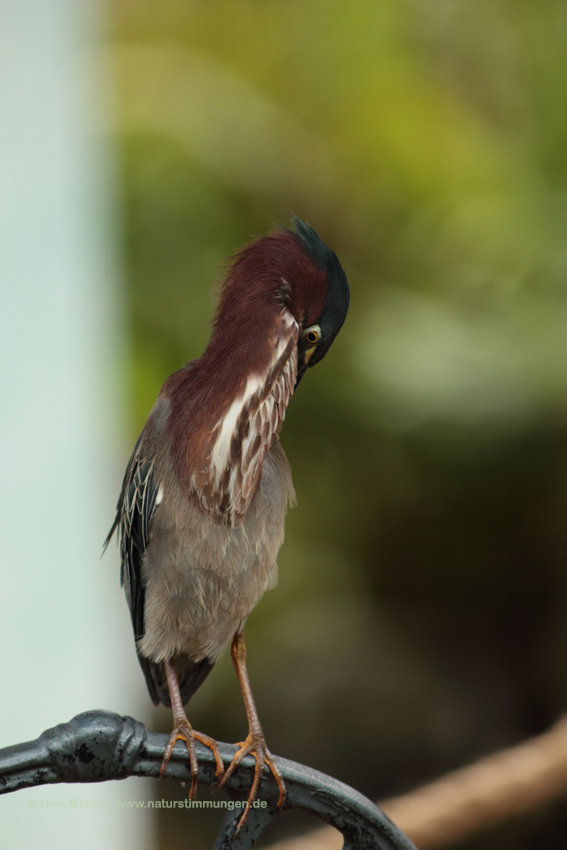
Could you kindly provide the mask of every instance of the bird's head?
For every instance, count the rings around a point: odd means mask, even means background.
[[[349,305],[350,297],[349,285],[344,271],[334,251],[328,247],[311,226],[294,217],[293,221],[294,229],[290,232],[298,241],[313,269],[310,275],[311,281],[296,282],[297,293],[296,318],[300,326],[298,345],[298,371],[296,387],[308,368],[313,366],[323,359],[345,321]]]
[[[346,275],[334,251],[328,247],[312,227],[294,216],[291,228],[279,228],[269,235],[257,238],[238,252],[226,280],[221,296],[212,343],[225,349],[226,354],[247,348],[248,357],[265,363],[273,343],[271,335],[272,326],[283,309],[289,312],[297,324],[297,373],[295,383],[296,387],[307,370],[323,359],[343,324],[348,311],[350,296]]]

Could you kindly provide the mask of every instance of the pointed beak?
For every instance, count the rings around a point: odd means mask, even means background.
[[[294,388],[294,393],[307,370],[309,364],[305,363],[300,364],[297,371],[296,380]]]

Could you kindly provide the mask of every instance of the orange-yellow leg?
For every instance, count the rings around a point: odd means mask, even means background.
[[[171,700],[173,713],[174,727],[167,744],[159,773],[159,779],[163,777],[175,744],[179,739],[186,744],[188,750],[191,772],[191,784],[189,799],[194,800],[196,796],[197,783],[199,768],[195,748],[195,740],[199,741],[211,749],[215,758],[217,778],[223,771],[223,763],[216,741],[208,736],[193,730],[185,714],[178,685],[177,676],[173,659],[166,659],[164,663]]]
[[[267,765],[275,778],[279,789],[278,809],[281,811],[285,802],[286,790],[282,775],[267,747],[256,709],[249,681],[246,665],[246,651],[244,637],[242,633],[235,635],[232,642],[231,653],[237,676],[243,697],[249,725],[249,731],[245,741],[238,744],[239,748],[217,786],[222,787],[247,754],[255,755],[256,763],[253,781],[246,806],[237,826],[237,834],[244,825],[248,817],[250,808],[257,798],[259,788],[264,767]]]

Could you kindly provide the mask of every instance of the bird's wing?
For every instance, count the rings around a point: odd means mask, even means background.
[[[247,514],[255,494],[261,474],[263,461],[282,425],[286,409],[294,390],[298,364],[297,343],[299,331],[297,322],[287,310],[283,309],[275,326],[272,355],[263,373],[251,375],[242,394],[232,402],[231,406],[222,416],[214,429],[209,463],[202,473],[194,472],[191,482],[202,508],[211,513],[225,525],[231,526],[240,521]]]
[[[120,496],[118,502],[116,519],[105,543],[105,549],[115,530],[119,530],[121,553],[121,582],[124,587],[131,615],[136,642],[145,634],[144,624],[145,586],[142,573],[142,563],[149,541],[150,522],[158,504],[159,487],[152,473],[152,463],[140,453],[141,437],[137,443],[127,468]]]
[[[104,544],[106,548],[115,531],[119,532],[121,555],[121,582],[124,587],[130,611],[136,643],[137,653],[153,703],[172,706],[163,662],[155,662],[141,654],[137,643],[145,634],[144,616],[146,588],[142,567],[144,557],[150,542],[152,520],[161,501],[161,488],[152,462],[144,449],[144,435],[155,433],[154,429],[162,427],[169,410],[169,403],[159,398],[146,426],[136,445],[126,471],[120,496],[118,502],[116,519]],[[214,665],[206,658],[194,663],[186,658],[178,660],[178,682],[182,699],[185,704],[207,676]]]

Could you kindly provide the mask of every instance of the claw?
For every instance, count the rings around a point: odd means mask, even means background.
[[[281,773],[275,763],[272,755],[266,745],[263,734],[256,735],[248,734],[246,741],[238,743],[239,748],[235,754],[230,764],[217,784],[218,788],[222,787],[247,755],[253,754],[256,760],[253,782],[249,794],[246,807],[238,823],[236,831],[236,836],[247,821],[251,807],[256,800],[264,768],[267,764],[275,779],[279,788],[278,811],[282,810],[285,801],[286,793],[285,784]]]
[[[199,767],[195,749],[195,740],[199,741],[206,746],[210,748],[214,755],[216,766],[216,776],[222,773],[223,764],[219,749],[215,740],[204,734],[193,730],[188,721],[184,723],[181,719],[173,730],[168,740],[159,773],[159,779],[163,778],[175,744],[179,739],[186,744],[188,750],[191,773],[191,786],[189,794],[189,800],[195,800],[196,794]]]
[[[207,735],[194,730],[192,730],[193,738],[209,748],[212,752],[215,759],[216,767],[215,776],[218,777],[224,771],[224,766],[218,745],[214,739]]]

